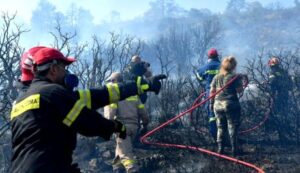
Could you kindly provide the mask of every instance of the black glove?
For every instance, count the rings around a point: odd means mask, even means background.
[[[142,136],[146,134],[148,130],[147,125],[143,125],[143,127],[140,131],[140,135]]]
[[[142,77],[139,77],[138,78],[137,83],[140,91],[142,91],[138,93],[141,94],[146,91],[152,91],[156,93],[154,94],[158,94],[160,90],[161,86],[161,84],[160,80],[167,78],[167,76],[163,74],[159,74],[161,75],[156,75],[147,79],[141,79],[140,81],[141,81],[139,85],[139,79],[140,78]]]
[[[119,138],[125,139],[126,137],[126,129],[125,125],[123,125],[120,121],[116,120],[114,120],[115,124],[115,132],[116,132],[120,133],[118,135]]]

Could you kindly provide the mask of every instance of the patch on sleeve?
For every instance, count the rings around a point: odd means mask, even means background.
[[[20,102],[13,105],[11,113],[11,120],[25,112],[29,110],[36,109],[40,108],[40,94],[34,94],[36,95],[32,95],[26,98]]]

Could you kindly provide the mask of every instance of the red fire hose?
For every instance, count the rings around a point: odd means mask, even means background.
[[[145,144],[152,145],[167,147],[172,147],[185,149],[189,149],[201,152],[210,155],[225,159],[234,162],[248,167],[254,169],[258,172],[260,173],[264,173],[264,171],[260,168],[250,163],[234,158],[224,155],[219,154],[205,149],[193,146],[182,145],[178,144],[174,144],[155,142],[151,142],[147,140],[147,138],[164,127],[173,122],[179,118],[192,111],[198,107],[202,105],[207,101],[222,91],[230,85],[238,76],[238,75],[233,78],[223,87],[212,95],[208,97],[199,103],[193,106],[189,109],[172,118],[159,126],[150,131],[140,138],[141,143]]]

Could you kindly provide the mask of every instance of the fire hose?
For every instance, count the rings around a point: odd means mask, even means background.
[[[243,134],[243,135],[250,132],[255,130],[257,129],[264,124],[269,117],[271,110],[271,108],[273,104],[273,100],[271,99],[270,98],[269,105],[266,107],[270,108],[266,111],[268,112],[265,112],[264,117],[260,122],[245,130],[239,132],[239,134]],[[204,92],[200,94],[195,100],[192,105],[193,106],[195,106],[199,100],[205,96],[206,94],[206,92]],[[248,81],[243,87],[245,88],[248,84]],[[190,114],[192,115],[193,111],[191,111]],[[192,116],[191,117],[191,122],[192,120]],[[200,131],[203,132],[205,131]]]
[[[172,147],[177,148],[194,150],[200,152],[217,157],[234,162],[238,164],[240,164],[253,169],[260,173],[264,173],[264,171],[260,168],[252,164],[238,159],[224,155],[214,152],[207,150],[203,148],[192,146],[168,143],[154,142],[149,141],[146,139],[164,127],[168,125],[183,116],[191,112],[198,107],[202,105],[213,97],[221,92],[226,88],[236,79],[237,79],[238,75],[236,75],[236,76],[226,83],[222,88],[217,91],[212,95],[211,95],[199,103],[196,104],[187,110],[181,113],[170,119],[164,123],[153,129],[140,138],[141,143],[150,145],[154,145],[164,147]]]

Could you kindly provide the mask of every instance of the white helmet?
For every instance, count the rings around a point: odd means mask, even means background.
[[[113,82],[122,82],[123,80],[122,74],[119,72],[113,72],[109,78],[108,81]]]
[[[141,62],[141,58],[137,55],[135,55],[131,58],[131,62],[136,63],[137,63]]]

